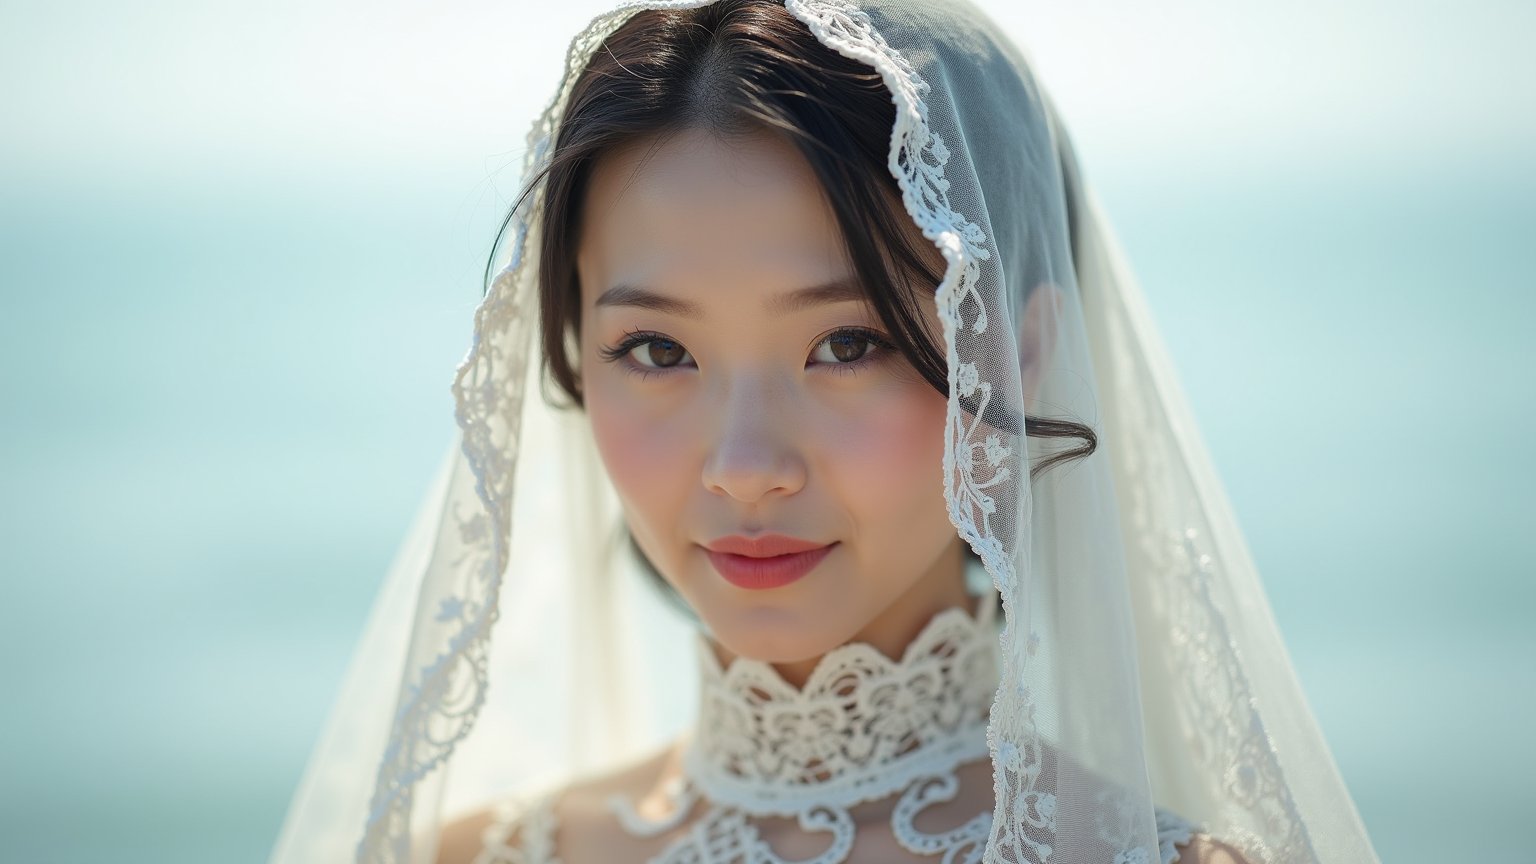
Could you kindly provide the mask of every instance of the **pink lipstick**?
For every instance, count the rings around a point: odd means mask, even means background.
[[[820,544],[783,535],[770,534],[752,538],[730,536],[711,542],[704,547],[716,571],[731,584],[748,590],[764,590],[786,586],[800,579],[816,567],[837,544]]]

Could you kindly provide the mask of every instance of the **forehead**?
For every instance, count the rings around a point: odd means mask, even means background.
[[[583,293],[589,301],[612,283],[669,284],[686,290],[689,285],[773,283],[822,279],[847,273],[842,237],[829,203],[810,165],[788,140],[769,133],[723,138],[705,130],[687,130],[664,137],[644,139],[605,154],[594,168],[583,204],[578,261]]]

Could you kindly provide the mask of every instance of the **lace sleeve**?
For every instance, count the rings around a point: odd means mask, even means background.
[[[554,810],[554,795],[548,794],[531,800],[509,799],[498,805],[496,816],[483,834],[483,848],[471,864],[561,864],[554,851],[556,820]]]
[[[1157,807],[1155,813],[1160,855],[1162,864],[1172,864],[1179,859],[1180,854],[1174,845],[1187,843],[1197,828],[1195,824],[1172,811]]]

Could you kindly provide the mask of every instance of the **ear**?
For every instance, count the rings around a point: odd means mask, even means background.
[[[1067,294],[1053,282],[1041,282],[1030,292],[1017,333],[1021,380],[1024,403],[1026,407],[1034,401],[1044,373],[1045,365],[1052,357],[1060,325],[1060,311]]]

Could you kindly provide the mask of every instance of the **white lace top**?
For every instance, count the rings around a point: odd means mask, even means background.
[[[536,800],[533,806],[520,806],[510,799],[502,802],[496,818],[486,830],[483,839],[484,846],[472,864],[563,864],[555,853],[555,832],[557,823],[553,810],[553,795],[548,795]],[[1180,816],[1162,807],[1155,810],[1161,864],[1172,864],[1181,858],[1176,845],[1187,843],[1195,829],[1194,825]],[[671,855],[663,855],[662,861],[672,861]],[[702,859],[712,864],[716,864],[717,859]]]
[[[673,831],[673,840],[646,864],[786,864],[760,835],[753,817],[795,817],[806,833],[827,835],[823,851],[803,864],[838,864],[849,859],[859,830],[849,808],[897,796],[890,814],[890,836],[912,855],[952,864],[979,862],[987,842],[993,813],[990,803],[958,828],[932,834],[915,825],[922,812],[957,797],[957,768],[988,759],[987,718],[997,678],[997,643],[993,605],[988,601],[976,617],[958,608],[936,615],[896,661],[866,644],[843,645],[821,658],[803,688],[791,686],[768,664],[740,657],[724,669],[701,638],[698,652],[701,681],[699,716],[683,749],[682,776],[668,788],[668,817],[647,821],[629,800],[615,795],[608,803],[620,827],[632,837],[653,837]],[[473,864],[560,864],[556,848],[555,791],[527,801],[503,800],[483,837],[483,847]],[[1198,825],[1159,807],[1155,813],[1161,863],[1171,864]],[[1140,848],[1118,851],[1113,864],[1152,864],[1152,851]],[[1054,797],[1045,794],[1038,807],[1053,814]]]

